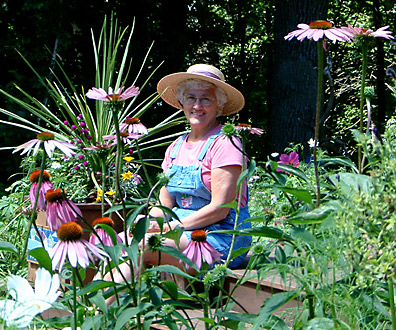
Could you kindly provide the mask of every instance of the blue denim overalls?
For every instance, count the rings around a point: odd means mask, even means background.
[[[170,180],[166,187],[171,196],[175,198],[177,205],[173,210],[178,216],[180,220],[211,202],[211,193],[205,186],[201,178],[201,165],[208,149],[215,139],[220,135],[220,131],[209,137],[203,148],[199,155],[197,164],[186,166],[176,165],[173,161],[176,157],[182,143],[186,139],[187,134],[177,141],[170,155],[171,164],[166,173]],[[208,232],[207,241],[219,252],[223,254],[221,259],[227,259],[232,239],[232,234],[212,233]],[[226,229],[234,229],[234,221],[237,213],[231,208],[229,214],[223,219],[213,224],[202,229],[207,231]],[[235,237],[234,249],[250,246],[252,240],[250,236],[241,236]],[[238,220],[238,224],[250,217],[248,209],[248,204],[240,209]],[[236,267],[244,260],[246,253],[232,260],[229,266],[231,269]],[[238,226],[238,229],[251,228],[250,222]],[[184,233],[190,242],[192,231],[184,231]]]

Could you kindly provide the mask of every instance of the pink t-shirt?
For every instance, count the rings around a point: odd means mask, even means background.
[[[211,170],[217,168],[228,166],[237,165],[242,166],[242,154],[232,143],[228,137],[219,134],[208,149],[205,157],[202,162],[201,175],[202,180],[205,186],[211,191]],[[183,166],[187,166],[195,164],[199,164],[198,157],[209,137],[219,131],[222,126],[220,125],[213,130],[202,140],[196,143],[189,143],[184,139],[173,163]],[[167,171],[171,163],[170,155],[178,139],[167,148],[162,166],[163,172]],[[247,202],[247,193],[246,184],[244,186],[241,205],[244,206]],[[242,149],[241,141],[237,138],[233,138],[234,143],[240,149]]]

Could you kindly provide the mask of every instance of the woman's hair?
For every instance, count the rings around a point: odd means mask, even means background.
[[[215,92],[218,106],[219,106],[218,114],[216,115],[220,116],[222,113],[222,109],[224,105],[227,101],[227,97],[224,91],[220,88],[213,84],[209,82],[198,79],[189,79],[180,83],[177,87],[176,97],[182,105],[182,101],[184,93],[186,89],[198,89],[203,90],[213,88],[215,88]]]

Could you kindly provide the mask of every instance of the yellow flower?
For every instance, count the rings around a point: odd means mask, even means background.
[[[123,158],[126,162],[130,162],[130,161],[134,160],[134,157],[128,156],[127,156]]]
[[[101,198],[103,194],[101,189],[97,189],[97,193],[96,202],[100,202],[101,200]]]
[[[129,179],[133,177],[133,174],[129,171],[127,172],[122,174],[123,180],[124,181]]]
[[[107,191],[106,194],[107,195],[111,197],[112,196],[116,194],[116,191],[115,191],[111,189],[112,190]]]

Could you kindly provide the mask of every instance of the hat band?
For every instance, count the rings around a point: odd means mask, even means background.
[[[211,72],[205,71],[191,71],[188,73],[192,73],[206,76],[217,79],[217,80],[221,80],[222,82],[222,79],[218,76],[215,74]]]

